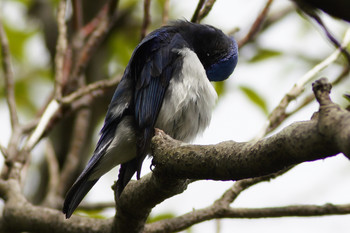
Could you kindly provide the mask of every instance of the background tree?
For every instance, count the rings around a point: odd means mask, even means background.
[[[178,1],[173,3],[166,0],[152,1],[73,1],[17,0],[3,3],[0,28],[2,69],[1,96],[6,102],[1,108],[8,111],[10,133],[5,142],[0,141],[0,148],[4,159],[0,182],[0,197],[4,201],[0,223],[0,232],[171,232],[180,231],[207,220],[227,218],[258,218],[296,216],[342,215],[350,213],[350,204],[297,205],[268,208],[235,208],[231,206],[243,191],[262,182],[293,173],[295,164],[321,159],[339,154],[349,156],[349,113],[332,102],[329,97],[330,83],[323,79],[314,84],[312,95],[310,83],[322,75],[327,75],[338,95],[333,97],[346,108],[347,102],[339,98],[349,86],[349,65],[341,56],[339,51],[326,44],[327,38],[320,36],[321,46],[313,43],[311,47],[317,50],[326,47],[326,52],[314,55],[302,53],[296,47],[294,54],[281,50],[271,49],[263,42],[274,41],[268,34],[288,17],[296,17],[294,7],[289,3],[282,7],[270,0],[251,10],[249,17],[241,15],[241,19],[252,18],[240,31],[234,29],[230,22],[226,24],[239,42],[240,52],[240,61],[234,75],[246,77],[249,82],[249,74],[239,71],[254,66],[254,83],[240,83],[232,91],[250,100],[249,107],[255,106],[261,119],[268,119],[261,131],[258,127],[253,133],[239,132],[240,135],[256,136],[254,140],[244,143],[229,141],[210,146],[189,145],[184,147],[159,131],[153,141],[153,171],[127,186],[121,199],[113,203],[97,203],[81,205],[81,213],[89,216],[83,217],[76,215],[69,220],[65,220],[61,210],[64,195],[85,165],[94,147],[98,131],[109,101],[135,46],[150,31],[173,19],[181,18],[185,14],[176,12]],[[150,212],[156,205],[185,191],[189,184],[201,179],[220,180],[232,180],[236,182],[219,196],[207,207],[180,214],[155,215]],[[293,59],[278,76],[282,76],[279,81],[289,88],[278,90],[257,91],[261,78],[274,75],[258,73],[258,66],[271,67],[276,71],[282,59]],[[188,21],[210,23],[210,17],[221,2],[199,0],[198,4],[190,9],[192,17]],[[336,37],[343,38],[344,47],[349,46],[350,32],[346,23],[330,21]],[[232,89],[228,81],[214,86],[222,100],[231,94]],[[293,117],[306,107],[309,120],[292,124]],[[16,23],[16,19],[8,13],[11,4],[16,6],[25,22]],[[108,219],[99,211],[116,205],[116,215]],[[307,41],[301,40],[296,42],[306,51]],[[243,109],[235,109],[235,115],[246,116]],[[315,95],[321,108],[309,109],[308,104],[316,106]],[[304,23],[305,33],[316,28]],[[294,30],[290,27],[286,27],[280,34]],[[239,10],[246,3],[235,3]],[[274,99],[270,109],[268,98]],[[234,122],[234,116],[230,115],[228,120]],[[221,131],[234,134],[225,128]],[[217,233],[221,226],[217,221]]]

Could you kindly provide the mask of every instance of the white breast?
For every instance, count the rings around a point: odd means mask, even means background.
[[[161,129],[174,138],[180,140],[188,142],[194,139],[199,134],[203,132],[205,128],[209,125],[211,118],[212,111],[217,99],[217,95],[215,90],[207,78],[205,70],[203,66],[195,53],[189,49],[187,48],[176,51],[183,56],[183,66],[178,78],[174,76],[171,80],[168,88],[158,117],[156,122],[155,127]]]

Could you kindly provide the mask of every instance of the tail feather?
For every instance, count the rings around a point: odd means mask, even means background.
[[[68,192],[65,199],[63,207],[63,212],[66,216],[67,219],[70,218],[73,213],[82,200],[98,180],[99,179],[92,180],[88,180],[88,176],[84,176],[79,178],[73,185]]]
[[[131,179],[137,170],[138,165],[137,167],[138,162],[137,158],[134,159],[121,165],[119,172],[118,180],[116,186],[117,184],[117,195],[119,198],[121,194],[125,187]]]

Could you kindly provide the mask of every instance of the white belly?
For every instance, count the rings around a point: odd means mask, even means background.
[[[166,92],[160,112],[156,122],[155,127],[161,129],[172,137],[179,140],[187,142],[192,141],[198,134],[202,133],[209,124],[211,119],[211,114],[217,99],[217,95],[215,90],[207,78],[205,70],[203,66],[194,52],[187,48],[178,51],[183,57],[183,67],[179,77],[173,77]]]

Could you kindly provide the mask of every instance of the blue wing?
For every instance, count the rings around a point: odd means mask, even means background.
[[[161,31],[156,31],[150,35],[150,38],[146,38],[147,41],[136,51],[131,68],[136,73],[134,100],[134,114],[140,135],[137,145],[137,152],[138,156],[134,159],[126,163],[121,165],[117,186],[119,195],[136,171],[137,173],[137,178],[140,179],[140,172],[143,161],[148,152],[151,139],[154,134],[154,126],[163,102],[164,96],[170,81],[174,73],[180,71],[182,64],[182,58],[179,54],[178,50],[188,45],[180,35],[175,33],[171,34],[165,31],[164,27]]]

